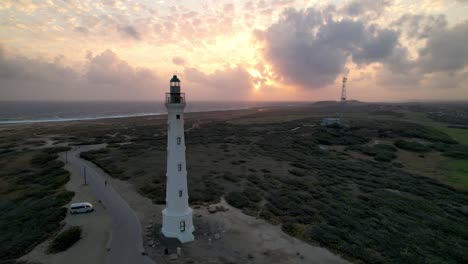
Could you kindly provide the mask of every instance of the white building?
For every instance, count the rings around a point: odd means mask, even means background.
[[[166,93],[166,107],[168,111],[168,130],[167,153],[167,168],[166,207],[162,212],[163,219],[162,232],[165,237],[176,238],[183,243],[189,242],[194,240],[193,232],[194,228],[192,218],[192,210],[189,206],[188,199],[187,176],[185,151],[184,128],[184,119],[183,117],[185,105],[185,94],[180,92],[180,81],[175,74],[170,81],[170,93]]]

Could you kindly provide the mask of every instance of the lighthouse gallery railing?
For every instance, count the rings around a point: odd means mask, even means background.
[[[185,93],[166,93],[166,104],[185,104]]]

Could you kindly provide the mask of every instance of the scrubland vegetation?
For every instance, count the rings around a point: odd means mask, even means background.
[[[285,232],[314,244],[319,244],[342,254],[355,262],[372,263],[461,263],[468,261],[467,248],[468,225],[465,220],[468,214],[467,192],[449,186],[437,180],[408,171],[398,160],[399,151],[413,151],[415,157],[426,152],[436,152],[442,155],[462,155],[465,146],[459,144],[448,135],[435,129],[413,123],[390,120],[349,119],[349,127],[334,126],[328,127],[318,126],[319,118],[307,118],[286,122],[237,125],[225,122],[208,123],[187,133],[189,188],[191,204],[217,202],[222,195],[232,205],[251,215],[259,215],[273,224],[280,224]],[[140,191],[157,203],[164,203],[165,187],[165,136],[120,146],[115,144],[105,150],[89,152],[83,155],[101,166],[115,177],[132,181],[140,187]],[[360,153],[369,159],[356,157],[353,153]],[[142,169],[136,170],[132,163],[139,163]],[[158,132],[164,133],[163,127]]]
[[[63,207],[70,201],[74,194],[64,189],[63,185],[69,180],[69,173],[63,169],[63,163],[57,160],[57,153],[66,150],[62,148],[52,148],[39,150],[25,149],[15,149],[20,145],[16,140],[11,152],[0,154],[0,199],[0,260],[16,259],[60,229],[60,223],[66,215],[67,209]]]
[[[468,225],[466,221],[468,214],[468,147],[463,139],[468,130],[456,129],[456,139],[452,129],[426,118],[419,120],[414,116],[428,113],[425,109],[405,106],[377,106],[361,104],[346,109],[345,126],[319,126],[321,118],[337,111],[327,103],[325,106],[256,112],[224,118],[205,118],[200,126],[186,133],[190,204],[206,204],[218,202],[222,196],[232,205],[251,215],[260,217],[282,228],[287,233],[310,243],[321,245],[357,263],[468,263],[467,247]],[[166,139],[164,119],[133,118],[126,121],[87,123],[58,127],[44,127],[40,132],[56,135],[57,142],[71,142],[75,144],[108,143],[108,148],[82,153],[82,157],[92,161],[113,177],[129,181],[144,195],[160,205],[165,202]],[[16,143],[4,144],[0,151],[2,157],[24,157],[16,168],[27,168],[35,174],[47,171],[55,177],[36,178],[50,186],[46,195],[42,193],[39,197],[56,197],[42,201],[53,208],[65,203],[70,199],[61,187],[66,180],[61,172],[61,166],[50,156],[37,156],[44,151],[18,152]],[[12,209],[10,219],[0,215],[0,221],[14,221],[17,215],[27,215],[38,221],[31,212],[38,206],[25,196],[16,201],[12,193],[34,195],[40,188],[26,189],[26,186],[39,186],[19,169],[9,169],[0,175],[7,184],[0,185],[0,194],[16,204],[10,208],[29,208],[26,210]],[[11,248],[17,248],[16,256],[35,243],[29,244],[6,242],[10,249],[1,252],[16,252]],[[48,230],[58,231],[58,221],[66,214],[59,209]],[[432,174],[428,175],[418,170],[418,166],[408,166],[417,161],[422,166],[432,166]],[[15,231],[8,234],[9,241],[22,241],[23,232]],[[28,241],[42,241],[48,234],[40,232]],[[197,119],[186,118],[186,128]],[[1,198],[2,213],[10,202],[6,203]],[[11,163],[2,158],[1,163]]]

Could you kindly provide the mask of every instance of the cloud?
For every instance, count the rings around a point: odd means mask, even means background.
[[[173,57],[172,62],[176,65],[184,65],[186,63],[185,59],[184,59],[180,57]]]
[[[232,4],[225,4],[223,8],[224,13],[228,13],[230,14],[234,12],[234,5]]]
[[[394,51],[398,43],[399,39],[399,34],[395,31],[383,29],[384,30],[377,30],[373,33],[363,32],[362,36],[364,37],[364,40],[358,44],[356,50],[352,51],[352,58],[355,63],[360,64],[366,64],[379,61],[382,61],[389,57]]]
[[[77,69],[64,65],[65,58],[61,56],[56,57],[53,61],[47,62],[40,59],[31,59],[23,57],[8,57],[0,44],[0,82],[3,86],[0,90],[0,99],[5,100],[119,100],[123,101],[136,100],[152,100],[159,101],[163,98],[162,94],[168,87],[169,78],[163,78],[151,69],[131,66],[127,61],[121,59],[110,49],[94,55],[89,51],[86,56],[84,64]],[[200,71],[194,68],[185,67],[181,79],[185,90],[192,100],[214,100],[224,101],[248,99],[252,89],[251,78],[247,71],[241,66],[226,67],[209,74]],[[174,61],[183,59],[175,57]]]
[[[399,36],[398,32],[390,29],[381,29],[376,25],[357,20],[334,18],[331,13],[313,8],[298,11],[293,9],[285,11],[279,21],[263,32],[257,33],[257,39],[264,43],[264,58],[271,63],[280,80],[306,88],[319,88],[334,83],[335,79],[345,71],[346,64],[349,59],[359,65],[365,65],[376,62],[381,62],[390,57],[397,45]]]
[[[451,28],[446,28],[446,30],[435,31],[427,37],[427,45],[419,50],[419,65],[426,73],[439,72],[446,72],[453,73],[465,69],[468,64],[468,33],[468,20]]]
[[[166,82],[150,69],[133,67],[125,61],[119,59],[117,55],[109,50],[95,56],[88,52],[86,62],[82,69],[75,69],[62,64],[63,57],[59,56],[52,62],[46,62],[39,59],[31,59],[23,57],[16,57],[8,58],[4,55],[0,56],[0,81],[2,85],[0,96],[3,100],[142,100],[153,99],[157,100],[160,96],[158,92],[158,87],[165,87]]]
[[[431,33],[442,30],[445,30],[448,24],[447,20],[445,15],[435,15],[415,14],[417,15],[409,14],[404,14],[397,20],[392,22],[391,26],[398,29],[406,35],[406,37],[413,39],[424,39],[428,38]]]
[[[128,83],[135,79],[135,69],[126,62],[118,58],[116,54],[109,50],[107,50],[102,53],[94,57],[90,57],[87,63],[85,76],[87,81],[92,84],[117,85],[117,84]]]
[[[382,8],[376,6],[373,1],[352,1],[340,9],[331,5],[321,8],[310,8],[301,10],[291,9],[284,11],[277,22],[263,31],[255,30],[253,34],[262,47],[262,56],[264,61],[271,65],[277,82],[294,85],[307,89],[322,88],[333,84],[351,67],[358,72],[362,70],[374,72],[374,82],[386,87],[415,88],[424,86],[432,88],[439,84],[441,88],[461,87],[455,81],[462,82],[467,79],[468,65],[468,39],[468,20],[449,27],[445,15],[413,15],[405,14],[393,21],[388,21],[388,26],[384,27],[367,16],[355,18],[355,15],[372,12],[376,13],[384,12]],[[388,6],[389,1],[381,1],[382,6]]]
[[[354,0],[349,2],[344,6],[343,11],[346,14],[350,16],[362,16],[366,14],[377,15],[378,15],[382,14],[387,7],[390,6],[392,1],[388,0]]]
[[[237,66],[232,68],[228,67],[221,70],[217,70],[210,74],[206,74],[194,68],[185,68],[184,75],[192,90],[196,90],[196,92],[199,96],[199,98],[211,98],[219,101],[246,100],[252,91],[251,77],[245,69],[239,66]]]
[[[137,40],[140,40],[141,36],[140,34],[135,27],[128,25],[126,26],[120,27],[119,30],[121,32],[128,36],[129,36]]]
[[[465,33],[468,29],[468,21],[448,27],[445,16],[405,15],[393,23],[399,25],[400,30],[406,34],[409,41],[419,41],[424,44],[416,50],[416,56],[410,56],[407,49],[400,47],[396,48],[394,53],[386,62],[376,76],[377,82],[388,87],[403,89],[416,89],[420,88],[437,89],[467,89],[465,84],[468,80],[468,49],[464,43],[468,42],[468,37]]]

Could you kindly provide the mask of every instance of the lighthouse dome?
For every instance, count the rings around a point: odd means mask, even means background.
[[[180,81],[177,76],[178,75],[173,75],[172,80],[171,78],[170,82],[180,82]]]

